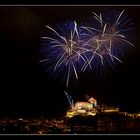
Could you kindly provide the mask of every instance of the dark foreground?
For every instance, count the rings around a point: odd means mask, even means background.
[[[49,120],[45,118],[19,118],[14,119],[12,118],[1,118],[0,121],[0,134],[114,134],[140,134],[140,118],[135,118],[131,117],[127,118],[118,116],[120,117],[113,115],[115,116],[99,115],[101,116],[91,117],[77,116],[70,119],[63,119],[59,120],[53,119]]]

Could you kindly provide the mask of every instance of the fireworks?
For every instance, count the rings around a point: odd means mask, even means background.
[[[127,46],[134,46],[128,39],[131,32],[133,28],[133,22],[125,15],[124,10],[120,12],[112,11],[108,12],[110,13],[104,12],[96,13],[92,12],[93,16],[91,17],[92,21],[88,25],[80,25],[75,21],[71,21],[60,25],[55,29],[49,26],[45,26],[50,34],[46,36],[42,37],[43,41],[43,47],[42,51],[45,57],[41,62],[47,67],[47,71],[50,71],[54,75],[66,77],[66,86],[68,86],[70,79],[74,76],[77,80],[80,72],[84,72],[88,68],[93,69],[98,72],[98,65],[104,68],[106,64],[115,64],[117,60],[118,62],[122,63],[120,57],[124,48]]]
[[[112,11],[114,12],[110,11],[110,13],[106,13],[104,10],[103,14],[101,13],[97,14],[93,12],[92,21],[90,22],[90,26],[86,27],[81,27],[84,29],[88,32],[89,36],[89,40],[85,43],[88,45],[89,49],[92,53],[92,54],[90,57],[89,61],[86,62],[82,69],[85,71],[89,63],[91,65],[92,62],[95,62],[92,65],[96,65],[97,61],[101,61],[100,62],[100,63],[103,67],[105,61],[111,61],[114,65],[115,61],[114,63],[115,60],[120,62],[121,64],[122,62],[119,58],[120,55],[121,57],[122,50],[127,46],[133,46],[134,48],[134,45],[128,40],[127,39],[132,32],[134,26],[132,20],[127,17],[124,13],[124,10],[120,12]],[[96,61],[94,61],[95,58]],[[111,63],[107,63],[110,64],[112,64]],[[96,59],[100,58],[97,60]]]
[[[59,27],[58,31],[57,31],[52,28],[48,26],[45,26],[50,30],[51,30],[53,34],[53,38],[51,37],[42,37],[43,40],[44,38],[45,44],[44,42],[45,47],[43,50],[44,53],[46,58],[39,62],[45,62],[45,64],[48,64],[50,60],[52,62],[50,67],[52,67],[54,72],[56,72],[57,71],[59,75],[62,71],[64,77],[64,73],[63,73],[66,69],[67,73],[66,84],[68,87],[69,80],[72,75],[73,72],[74,74],[76,79],[78,79],[78,73],[80,72],[82,64],[86,63],[86,57],[85,52],[88,51],[84,46],[83,33],[81,28],[77,25],[76,21],[73,22],[69,22]],[[55,35],[55,39],[54,37]]]

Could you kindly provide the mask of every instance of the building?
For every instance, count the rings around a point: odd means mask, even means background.
[[[76,102],[75,105],[73,105],[71,109],[67,111],[66,117],[71,118],[77,115],[87,116],[91,115],[89,116],[94,116],[98,113],[117,113],[119,112],[119,108],[117,107],[113,107],[101,106],[101,108],[98,104],[97,106],[97,100],[95,98],[91,97],[88,101],[89,102]]]

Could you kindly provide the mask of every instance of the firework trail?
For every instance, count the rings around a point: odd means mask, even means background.
[[[103,11],[101,14],[101,12],[98,14],[94,12],[92,12],[93,14],[92,18],[92,22],[90,22],[90,26],[83,26],[82,28],[86,30],[90,36],[88,41],[87,41],[85,45],[87,45],[90,52],[92,52],[88,61],[83,65],[82,70],[85,71],[88,65],[91,66],[91,65],[95,66],[97,62],[98,61],[100,61],[100,63],[103,67],[105,60],[110,62],[110,60],[107,60],[110,58],[113,65],[115,63],[114,60],[116,60],[121,63],[123,62],[119,59],[119,56],[123,53],[122,50],[127,46],[134,46],[127,38],[132,32],[134,28],[134,25],[132,21],[128,16],[124,14],[124,10],[120,12],[114,11]],[[93,61],[97,59],[98,58],[100,59],[96,61]],[[92,64],[90,63],[94,62],[94,64]],[[107,63],[110,64],[112,64],[111,63]]]
[[[74,104],[74,102],[71,96],[69,95],[68,94],[65,90],[64,92],[67,98],[71,108],[73,108]]]

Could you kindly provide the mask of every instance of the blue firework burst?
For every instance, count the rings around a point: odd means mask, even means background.
[[[123,54],[123,53],[128,46],[135,46],[130,42],[131,38],[131,37],[135,30],[134,25],[134,24],[130,18],[124,13],[125,10],[119,12],[114,10],[102,10],[102,11],[98,13],[92,12],[93,15],[92,15],[88,24],[87,25],[82,27],[84,29],[88,32],[89,36],[88,35],[88,40],[86,43],[91,51],[89,52],[92,53],[90,57],[88,62],[87,60],[87,64],[84,65],[82,69],[83,69],[84,72],[86,70],[88,65],[94,66],[95,69],[98,69],[98,66],[104,67],[106,66],[108,67],[109,66],[113,67],[118,62],[122,63],[122,61],[120,58]],[[100,66],[98,62],[100,62],[101,65]],[[96,67],[97,63],[99,65]]]
[[[43,46],[42,53],[43,51],[45,58],[40,62],[44,62],[45,66],[47,66],[47,70],[51,72],[56,78],[56,75],[66,77],[66,85],[68,86],[70,78],[74,75],[75,75],[75,78],[78,79],[78,74],[81,70],[81,68],[86,61],[87,58],[86,57],[85,53],[87,50],[88,49],[84,47],[84,35],[82,28],[78,25],[77,25],[76,21],[72,21],[68,22],[65,22],[67,23],[57,25],[56,30],[48,26],[46,26],[51,32],[50,36],[49,37],[47,36],[42,37],[43,41],[42,39],[44,48]]]

